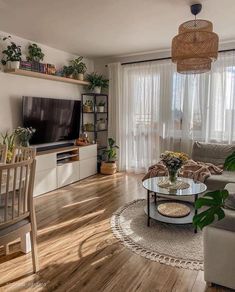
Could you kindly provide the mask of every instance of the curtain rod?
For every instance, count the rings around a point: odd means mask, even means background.
[[[122,66],[125,65],[135,64],[149,62],[158,61],[169,60],[172,58],[170,57],[162,57],[164,58],[159,58],[144,60],[137,61],[125,62],[121,63]],[[227,50],[223,50],[217,51],[220,53],[226,52],[230,52],[235,51],[235,49],[225,49]],[[108,67],[108,65],[105,65],[105,67]]]

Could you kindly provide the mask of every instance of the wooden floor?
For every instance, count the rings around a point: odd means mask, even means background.
[[[127,202],[140,197],[145,197],[145,192],[142,187],[141,176],[120,173],[113,176],[96,176],[48,194],[42,196],[35,199],[38,228],[38,247],[40,259],[40,272],[36,275],[32,274],[31,254],[25,255],[19,252],[5,257],[0,257],[0,291],[61,291],[96,292],[101,291],[124,292],[141,291],[145,292],[158,291],[229,291],[219,287],[207,288],[203,279],[203,272],[180,269],[153,262],[137,255],[121,245],[112,235],[109,222],[112,213],[120,206]]]

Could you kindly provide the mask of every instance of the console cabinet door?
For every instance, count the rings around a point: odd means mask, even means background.
[[[80,161],[80,179],[84,179],[85,178],[93,175],[97,173],[97,158],[95,157]]]
[[[34,191],[33,196],[37,196],[51,191],[56,189],[57,187],[57,175],[56,166],[55,168],[41,171],[36,172],[35,174],[35,178]]]
[[[74,162],[62,164],[57,166],[57,182],[58,188],[61,187],[62,187],[75,182],[79,180],[79,161],[74,161]]]
[[[80,161],[91,158],[92,157],[97,157],[97,144],[93,144],[95,145],[91,145],[82,147],[79,148],[79,159]]]

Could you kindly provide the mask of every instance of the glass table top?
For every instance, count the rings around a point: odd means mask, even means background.
[[[179,196],[191,196],[203,193],[207,190],[207,186],[203,183],[196,181],[196,182],[192,179],[188,178],[178,177],[177,180],[185,182],[189,184],[189,187],[185,189],[176,189],[178,190],[159,187],[158,184],[164,177],[154,177],[152,178],[146,179],[143,183],[143,187],[149,191],[164,195]]]

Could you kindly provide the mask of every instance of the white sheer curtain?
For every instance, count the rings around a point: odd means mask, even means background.
[[[172,150],[184,151],[190,154],[193,141],[197,140],[211,142],[231,143],[235,142],[234,128],[235,124],[235,58],[233,53],[225,53],[220,55],[211,72],[197,75],[183,75],[176,73],[174,65],[169,61],[153,62],[122,66],[118,64],[109,65],[110,79],[110,97],[111,115],[114,111],[113,119],[111,116],[110,132],[118,142],[120,147],[119,166],[121,170],[140,172],[145,172],[149,166],[157,162],[161,152],[167,149]]]

